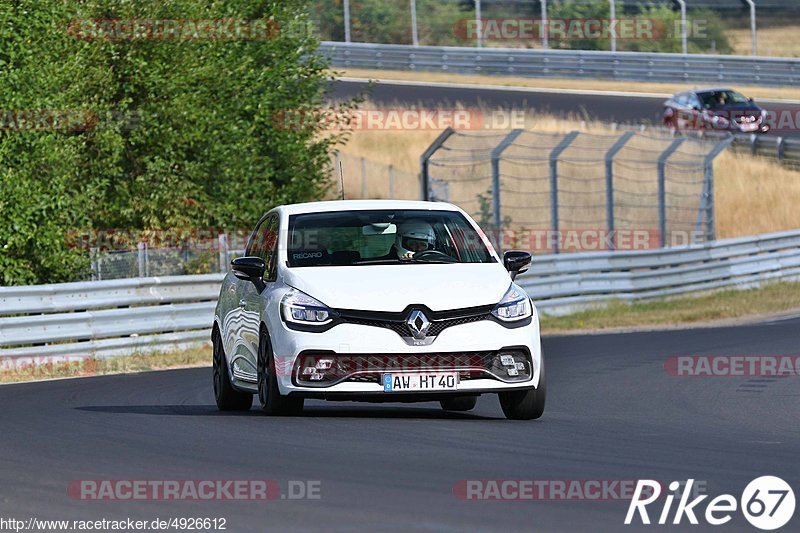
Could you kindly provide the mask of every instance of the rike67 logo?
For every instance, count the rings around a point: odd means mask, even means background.
[[[662,525],[669,523],[678,526],[685,517],[690,524],[698,525],[698,514],[710,525],[723,525],[730,521],[739,508],[746,519],[751,525],[760,530],[774,530],[786,525],[793,516],[796,502],[794,493],[790,485],[780,478],[772,476],[762,476],[751,481],[744,490],[739,500],[729,494],[719,495],[707,502],[704,513],[701,513],[701,504],[709,495],[700,495],[691,500],[693,479],[687,481],[685,490],[679,490],[682,484],[677,481],[670,482],[668,488],[673,494],[667,494],[660,512],[656,519],[656,523]],[[662,485],[656,480],[638,480],[624,523],[628,525],[633,523],[637,515],[642,524],[651,524],[651,519],[647,507],[657,501],[662,495]],[[672,508],[676,494],[679,494],[679,501],[673,513]]]

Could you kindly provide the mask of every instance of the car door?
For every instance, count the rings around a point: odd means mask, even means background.
[[[230,317],[228,329],[231,341],[227,351],[230,359],[232,372],[235,378],[246,381],[255,381],[256,367],[251,356],[252,350],[252,323],[252,317],[248,316],[246,307],[247,299],[250,290],[255,288],[253,282],[232,276],[235,284],[235,293],[232,299],[232,309],[229,313]],[[245,256],[261,256],[259,235],[263,233],[268,220],[266,216],[259,221],[250,237],[245,249]]]
[[[246,351],[242,354],[247,360],[247,364],[255,374],[257,367],[257,359],[260,331],[262,302],[266,301],[274,288],[277,268],[278,232],[278,214],[269,214],[260,226],[256,235],[252,254],[264,260],[266,267],[263,279],[264,284],[261,292],[253,282],[245,282],[242,287],[241,299],[242,309],[242,345]]]
[[[684,92],[677,95],[674,100],[675,125],[679,130],[686,129],[690,124],[692,118],[691,111],[688,105],[689,94]]]
[[[692,129],[701,129],[704,125],[702,115],[702,106],[699,97],[694,93],[689,93],[687,99],[687,113],[689,113],[692,118],[692,123],[688,126]]]

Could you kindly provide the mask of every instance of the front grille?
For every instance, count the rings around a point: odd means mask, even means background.
[[[734,122],[737,124],[748,124],[758,122],[761,117],[760,115],[740,115],[734,117]]]
[[[448,319],[440,321],[433,321],[428,331],[428,335],[433,336],[437,336],[445,329],[452,326],[460,325],[485,320],[489,318],[487,313],[482,315],[476,315],[458,318]]]
[[[303,353],[297,358],[293,374],[296,384],[320,387],[329,386],[343,381],[381,384],[382,373],[415,372],[458,371],[462,380],[489,378],[510,382],[527,381],[531,376],[533,371],[530,356],[522,348],[496,351],[414,354],[379,354],[375,355],[359,354]],[[513,358],[513,363],[502,364],[503,356]],[[332,361],[330,367],[327,362],[317,365],[321,361]]]
[[[426,336],[437,336],[448,327],[482,321],[490,318],[490,313],[494,305],[483,306],[438,312],[431,311],[423,306],[410,306],[400,313],[345,310],[337,310],[339,322],[385,328],[390,329],[402,337],[410,337],[411,333],[406,323],[409,314],[414,310],[421,310],[431,323]]]

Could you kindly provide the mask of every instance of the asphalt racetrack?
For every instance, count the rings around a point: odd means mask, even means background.
[[[182,517],[226,518],[228,531],[376,530],[463,531],[542,531],[589,532],[691,529],[685,521],[679,526],[624,526],[626,501],[476,501],[456,498],[454,490],[462,480],[631,480],[650,478],[664,481],[698,479],[711,496],[728,493],[738,498],[749,481],[761,475],[779,475],[797,490],[800,483],[800,394],[797,378],[675,377],[663,368],[670,355],[799,355],[800,318],[737,327],[545,338],[549,396],[545,415],[540,421],[518,422],[504,420],[496,396],[482,396],[474,412],[448,415],[435,404],[373,404],[309,402],[303,417],[268,418],[254,408],[248,413],[219,413],[214,406],[210,368],[182,370],[0,386],[0,516],[21,519],[143,519]],[[319,481],[319,499],[252,501],[83,501],[67,494],[70,480],[277,480],[285,497],[290,481]],[[753,530],[738,512],[723,526],[696,525],[691,531],[740,531]],[[800,531],[797,515],[783,530]],[[656,520],[660,505],[650,515]]]
[[[372,104],[385,106],[398,105],[407,106],[446,107],[460,103],[466,107],[485,106],[492,108],[526,109],[545,114],[583,118],[588,121],[615,122],[629,125],[634,124],[661,125],[664,96],[634,96],[610,93],[602,94],[578,94],[556,90],[539,91],[512,90],[497,88],[478,88],[466,86],[424,86],[377,82],[370,88],[366,81],[339,81],[333,83],[328,95],[331,100],[345,100],[364,92]],[[796,124],[800,104],[758,99],[757,103],[764,109],[787,113],[792,119],[793,131],[781,131],[780,135],[787,137],[800,137],[800,124]]]

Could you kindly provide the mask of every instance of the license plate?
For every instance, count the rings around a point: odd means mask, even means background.
[[[459,376],[457,372],[440,372],[438,373],[389,373],[383,374],[383,380],[384,392],[412,392],[446,390],[456,390],[459,382]]]

